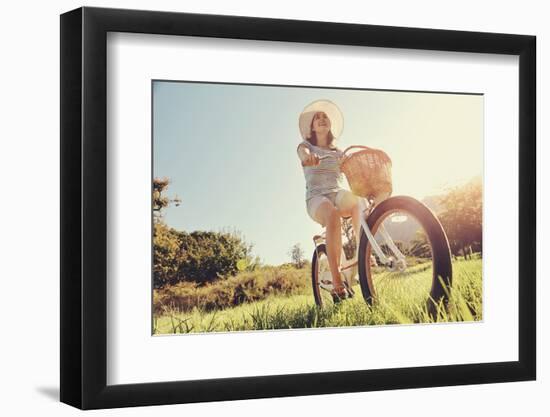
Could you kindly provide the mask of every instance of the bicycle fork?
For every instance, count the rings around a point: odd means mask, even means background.
[[[374,237],[366,222],[367,216],[362,215],[368,211],[367,200],[364,198],[360,198],[358,205],[358,210],[360,210],[360,218],[361,226],[367,237],[372,247],[380,262],[389,269],[392,270],[398,269],[403,270],[406,268],[406,258],[395,244],[382,224],[379,228],[380,233],[384,241],[394,255],[389,257],[384,254],[380,246]]]

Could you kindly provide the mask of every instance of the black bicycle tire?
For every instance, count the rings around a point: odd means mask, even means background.
[[[433,212],[425,205],[416,199],[405,196],[397,196],[386,199],[377,205],[367,218],[367,224],[371,232],[375,233],[379,222],[393,211],[406,212],[413,216],[420,224],[426,233],[432,252],[433,270],[432,285],[430,293],[430,297],[427,301],[429,313],[433,316],[437,313],[437,308],[442,302],[446,305],[449,299],[452,287],[452,265],[450,248],[447,236],[441,224]],[[362,294],[366,302],[371,305],[376,298],[376,295],[370,272],[370,261],[366,259],[369,242],[364,230],[361,232],[358,261],[359,265],[359,278]]]
[[[316,272],[318,260],[318,254],[323,252],[326,256],[326,244],[321,244],[316,247],[313,253],[311,265],[311,272],[312,286],[315,302],[318,307],[323,307],[319,285],[317,281]]]

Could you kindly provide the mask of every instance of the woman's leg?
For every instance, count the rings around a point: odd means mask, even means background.
[[[352,226],[354,231],[356,242],[356,248],[360,247],[359,246],[360,236],[360,222],[359,203],[358,199],[355,195],[348,191],[340,191],[338,196],[337,203],[338,209],[342,217],[347,217],[351,216],[352,220]]]
[[[329,266],[333,279],[333,283],[334,287],[337,292],[343,287],[342,281],[340,275],[340,261],[342,248],[341,223],[341,217],[339,212],[333,204],[329,201],[324,201],[318,208],[315,215],[324,223],[322,223],[326,228],[326,239],[327,255]]]

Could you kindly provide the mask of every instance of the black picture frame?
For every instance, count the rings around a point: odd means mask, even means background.
[[[61,252],[61,379],[61,401],[82,409],[89,409],[290,396],[532,380],[536,378],[536,107],[536,40],[534,36],[379,26],[260,18],[95,8],[84,7],[61,15]],[[519,57],[519,294],[519,361],[506,362],[264,376],[107,386],[107,272],[107,124],[106,95],[107,91],[106,50],[108,32],[121,32],[329,44],[515,55]]]

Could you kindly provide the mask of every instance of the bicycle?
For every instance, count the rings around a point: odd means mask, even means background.
[[[347,179],[352,192],[358,197],[358,210],[360,210],[360,236],[359,245],[352,260],[347,260],[343,249],[341,268],[343,281],[350,296],[354,296],[353,285],[359,282],[363,298],[370,306],[377,298],[377,286],[387,292],[401,283],[400,279],[419,273],[428,274],[431,267],[431,282],[417,284],[427,288],[417,291],[416,284],[410,290],[416,294],[424,291],[428,307],[429,315],[436,316],[440,304],[446,306],[450,295],[452,283],[452,271],[451,254],[446,233],[436,216],[426,205],[411,197],[403,196],[389,197],[376,204],[376,196],[382,194],[389,196],[392,191],[390,158],[382,151],[362,146],[355,145],[346,148],[340,161],[340,167]],[[312,259],[312,284],[315,301],[319,307],[324,307],[335,302],[333,294],[332,276],[329,269],[325,241],[326,231],[313,237],[315,248]],[[406,244],[396,238],[414,235],[415,239]],[[360,148],[359,152],[348,153],[353,149]],[[319,157],[321,160],[332,156]]]

